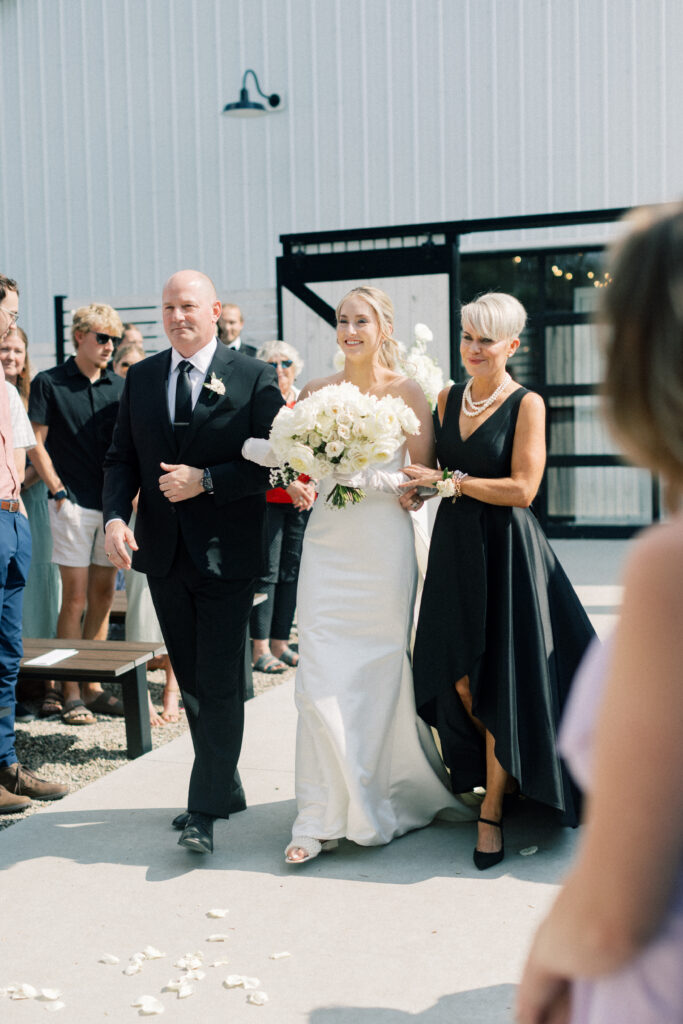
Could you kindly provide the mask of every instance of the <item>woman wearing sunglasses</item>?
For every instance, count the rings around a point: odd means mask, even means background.
[[[296,591],[304,532],[315,496],[315,488],[306,477],[301,477],[286,488],[275,488],[267,491],[268,573],[257,585],[257,591],[266,594],[268,599],[255,607],[251,617],[251,635],[253,643],[253,666],[255,670],[269,674],[278,674],[297,664],[299,655],[289,647],[289,640],[296,604]],[[293,382],[304,366],[296,348],[282,341],[276,340],[266,343],[259,351],[257,356],[275,367],[282,396],[289,407],[293,407],[299,392]]]

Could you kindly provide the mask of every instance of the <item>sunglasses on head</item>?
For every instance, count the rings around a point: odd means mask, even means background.
[[[99,332],[93,331],[95,337],[98,344],[103,346],[111,342],[115,345],[120,342],[121,339],[117,336],[111,336],[103,332]]]
[[[290,360],[285,360],[269,361],[271,366],[272,365],[276,367],[280,366],[284,369],[290,368],[293,364],[293,360],[289,359]]]

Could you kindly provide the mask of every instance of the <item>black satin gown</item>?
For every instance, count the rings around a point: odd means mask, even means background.
[[[575,670],[595,633],[576,594],[530,509],[496,506],[464,496],[454,502],[441,498],[432,535],[413,658],[416,704],[421,717],[437,728],[454,792],[465,792],[486,782],[484,742],[463,707],[453,684],[468,675],[474,714],[494,736],[496,758],[517,781],[523,794],[558,810],[563,824],[576,825],[580,799],[555,748],[558,724]],[[439,465],[477,477],[494,478],[510,476],[513,441],[520,404],[527,391],[520,387],[463,442],[458,422],[464,385],[454,385],[449,393],[437,445]]]

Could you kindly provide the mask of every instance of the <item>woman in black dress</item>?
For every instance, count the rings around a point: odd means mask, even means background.
[[[485,785],[473,862],[482,870],[503,859],[502,811],[504,794],[515,789],[560,811],[564,824],[577,824],[577,795],[555,750],[556,729],[574,672],[594,632],[582,607],[530,508],[543,476],[545,461],[545,407],[541,397],[512,381],[505,364],[517,349],[527,313],[514,296],[490,292],[462,308],[461,357],[471,380],[442,390],[437,404],[441,429],[437,444],[439,471],[415,464],[404,469],[416,485],[438,487],[442,498],[435,522],[415,644],[413,665],[417,708],[423,718],[437,729],[455,793]]]

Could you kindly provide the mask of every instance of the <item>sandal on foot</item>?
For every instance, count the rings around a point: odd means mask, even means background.
[[[63,710],[61,714],[61,720],[66,724],[80,726],[96,724],[96,719],[88,709],[85,704],[81,699],[75,699],[65,702]]]
[[[279,660],[289,667],[296,667],[299,662],[299,654],[291,649],[287,648],[278,655]]]
[[[277,674],[286,671],[287,666],[281,661],[271,655],[261,655],[253,665],[253,670],[259,672],[266,674]]]
[[[60,690],[52,688],[46,691],[42,699],[39,711],[39,718],[45,718],[57,715],[61,715],[64,707],[63,696]]]
[[[504,856],[503,827],[502,820],[496,821],[479,816],[478,821],[500,829],[501,833],[501,848],[499,851],[489,852],[480,851],[475,847],[473,854],[474,865],[480,870],[485,870],[496,865],[503,860]]]
[[[91,712],[118,717],[124,717],[124,709],[123,702],[114,696],[103,691],[97,695],[93,701],[86,705]]]
[[[339,841],[336,839],[320,841],[314,838],[304,836],[293,838],[285,851],[285,859],[287,863],[294,864],[301,864],[315,858],[322,852],[328,852],[338,847]],[[288,856],[290,852],[297,849],[303,849],[308,856],[300,859],[293,859]]]

